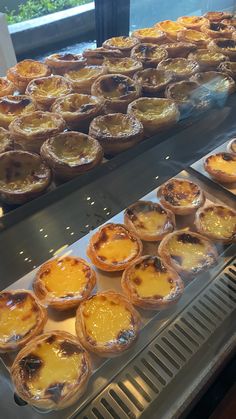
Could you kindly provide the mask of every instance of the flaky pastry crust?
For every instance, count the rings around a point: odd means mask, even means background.
[[[10,124],[16,116],[17,117],[37,110],[36,102],[30,97],[25,95],[21,95],[15,96],[10,95],[0,98],[0,126],[5,127],[3,128],[8,128]]]
[[[9,131],[4,128],[0,127],[0,154],[5,152],[8,151],[12,150],[14,146],[14,143],[10,137],[10,135]]]
[[[102,46],[105,48],[109,50],[117,50],[117,49],[121,52],[123,57],[129,57],[131,52],[131,50],[134,46],[138,44],[139,40],[136,39],[131,37],[121,36],[117,36],[119,37],[113,37],[103,42]],[[108,58],[110,57],[105,57]]]
[[[207,46],[209,42],[210,39],[209,36],[204,33],[197,30],[189,29],[183,29],[178,32],[177,37],[178,41],[189,42],[194,44],[199,48],[207,48]]]
[[[201,27],[201,31],[207,35],[208,37],[213,39],[218,38],[232,38],[234,31],[235,33],[235,29],[233,26],[225,25],[224,23],[220,22],[208,22]]]
[[[49,76],[51,72],[48,66],[38,61],[28,59],[22,61],[18,63],[7,71],[7,77],[14,85],[20,93],[25,93],[26,88],[30,81],[35,79],[44,77]]]
[[[222,205],[212,204],[199,209],[196,213],[194,222],[198,232],[203,235],[214,241],[219,241],[225,243],[230,243],[236,241],[236,212],[230,208]]]
[[[222,152],[222,153],[213,154],[206,158],[204,164],[204,168],[209,174],[212,178],[220,182],[225,183],[231,183],[236,182],[236,155],[230,153],[226,153]]]
[[[222,21],[224,19],[231,19],[232,17],[232,13],[228,12],[215,11],[211,11],[204,14],[205,19],[206,18],[210,21],[217,22]]]
[[[15,87],[13,83],[11,81],[4,77],[0,77],[0,97],[6,96],[8,95],[12,95],[14,93]]]
[[[222,62],[217,69],[220,72],[227,74],[235,80],[236,80],[236,62],[228,61],[224,61],[226,62]]]
[[[66,72],[76,69],[80,68],[86,65],[86,60],[81,54],[63,53],[58,53],[48,56],[45,60],[45,62],[51,70],[53,74],[58,74],[62,75]]]
[[[87,66],[87,65],[83,67],[83,68],[75,70],[68,71],[68,72],[64,74],[64,77],[69,80],[72,85],[74,93],[75,92],[85,94],[91,94],[91,87],[93,83],[96,79],[102,75],[107,73],[107,70],[105,66]]]
[[[208,46],[209,50],[213,51],[220,52],[226,56],[232,61],[236,61],[236,41],[235,39],[219,38],[215,38],[217,39],[212,39]]]
[[[182,80],[190,77],[199,71],[199,67],[197,62],[195,61],[189,60],[185,58],[170,58],[160,62],[157,67],[157,69],[159,69],[173,72],[176,80]]]
[[[170,71],[161,70],[161,69],[148,68],[138,72],[134,75],[134,79],[142,88],[142,92],[143,96],[157,96],[162,94],[168,84],[175,81],[175,75]]]

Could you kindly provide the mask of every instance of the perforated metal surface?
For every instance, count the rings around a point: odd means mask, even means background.
[[[100,395],[94,399],[86,409],[77,414],[76,418],[89,419],[135,419],[141,417],[149,417],[144,414],[152,403],[158,399],[163,391],[178,375],[206,344],[218,328],[222,327],[229,317],[236,310],[236,261],[233,262],[206,287],[182,313],[155,338],[139,355],[130,362],[128,366],[116,376],[112,383],[108,385]],[[158,403],[155,403],[155,417],[163,417],[158,415]]]

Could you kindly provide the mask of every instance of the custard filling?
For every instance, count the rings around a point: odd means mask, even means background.
[[[219,155],[220,156],[216,156],[218,155],[214,156],[207,161],[210,163],[208,163],[211,168],[211,170],[215,171],[219,171],[225,173],[229,175],[236,176],[236,159],[232,157],[232,159],[226,155],[226,157]]]
[[[189,29],[184,32],[184,36],[185,38],[190,40],[191,41],[207,41],[208,39],[207,35],[206,35],[199,31]]]
[[[229,209],[222,207],[215,207],[213,208],[207,209],[202,213],[200,214],[200,218],[201,228],[208,233],[214,234],[214,236],[219,238],[223,237],[224,238],[229,239],[236,235],[236,214]]]
[[[33,185],[43,183],[45,180],[46,175],[43,172],[40,164],[34,164],[30,161],[14,161],[14,167],[11,161],[9,165],[7,163],[0,166],[0,186],[2,190],[15,192],[20,191],[20,192],[25,191],[32,189]]]
[[[140,29],[136,31],[135,30],[135,35],[136,34],[143,37],[152,37],[157,38],[155,37],[160,37],[161,34],[160,31],[154,28],[142,28],[144,29]]]
[[[163,119],[167,118],[172,115],[175,111],[175,107],[173,104],[159,103],[151,101],[140,101],[140,102],[136,104],[137,108],[132,108],[134,111],[137,117],[148,120]]]
[[[31,86],[31,94],[34,96],[44,96],[49,98],[52,97],[52,98],[57,97],[61,95],[69,93],[72,90],[68,88],[67,84],[63,83],[61,79],[59,80],[52,77],[51,77],[44,80],[37,80],[36,84]]]
[[[57,110],[61,110],[62,112],[79,113],[84,113],[90,111],[95,108],[97,104],[96,100],[88,96],[84,95],[83,96],[75,93],[76,94],[69,95],[67,96],[61,101],[57,105]]]
[[[95,67],[90,66],[92,67],[86,67],[76,70],[72,71],[74,70],[69,71],[67,74],[71,80],[76,82],[77,81],[88,80],[97,76],[99,76],[100,73],[101,75],[101,68],[94,66]]]
[[[68,164],[72,166],[80,164],[87,164],[92,161],[96,158],[97,150],[93,148],[90,141],[83,139],[79,142],[77,137],[75,138],[71,137],[67,138],[60,137],[55,139],[50,145],[53,153],[61,160]]]
[[[111,71],[119,73],[121,72],[121,74],[124,70],[128,70],[136,67],[137,66],[137,62],[136,61],[132,59],[127,58],[125,59],[110,59],[112,60],[106,59],[104,61],[104,65],[108,67],[109,71]]]
[[[118,47],[132,47],[134,44],[134,40],[132,38],[126,37],[112,37],[107,44],[110,45],[120,48]]]
[[[29,77],[33,79],[35,76],[39,77],[44,75],[45,73],[46,67],[38,62],[32,62],[26,61],[28,62],[21,62],[16,65],[17,71],[21,76],[25,77]]]
[[[165,22],[160,22],[159,25],[163,31],[169,32],[167,31],[173,32],[178,31],[182,29],[183,29],[183,28],[182,24],[177,23],[177,22],[172,21],[169,21]]]
[[[185,181],[178,181],[174,180],[166,184],[163,189],[162,192],[164,199],[174,206],[180,206],[198,205],[200,201],[200,189],[195,185],[189,182]]]
[[[31,115],[30,118],[25,119],[20,122],[20,129],[26,132],[27,133],[33,132],[42,131],[46,129],[52,129],[56,128],[53,118],[45,118],[47,117],[41,118],[43,117],[38,118]]]
[[[182,74],[182,73],[191,72],[193,71],[193,67],[192,62],[190,65],[187,60],[183,59],[184,60],[178,59],[175,60],[170,62],[164,63],[163,62],[164,67],[168,70],[174,71],[174,72]]]

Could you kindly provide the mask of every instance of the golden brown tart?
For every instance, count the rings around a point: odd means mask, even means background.
[[[107,40],[103,42],[102,46],[110,50],[111,49],[117,49],[122,52],[123,57],[129,57],[131,52],[131,49],[139,42],[138,40],[131,37],[121,36],[117,36],[119,37],[114,37]]]
[[[220,241],[226,243],[236,241],[236,212],[230,208],[222,205],[215,205],[213,204],[199,209],[196,214],[195,220],[195,224],[198,232],[203,235],[214,241]]]
[[[32,97],[36,102],[39,108],[43,110],[50,110],[50,108],[57,98],[62,97],[68,94],[72,93],[73,89],[72,83],[64,77],[58,75],[50,76],[49,77],[39,78],[31,81],[28,85],[25,93]]]
[[[42,332],[47,320],[47,314],[46,310],[39,302],[32,292],[25,290],[7,290],[0,293],[0,315],[1,319],[0,326],[0,352],[17,351],[28,343],[34,337]]]
[[[91,91],[92,95],[97,96],[100,98],[104,99],[104,108],[106,113],[112,113],[117,112],[126,113],[128,104],[139,97],[141,92],[141,87],[129,77],[120,74],[112,75],[108,75],[101,76],[92,84]]]
[[[6,96],[8,95],[12,95],[14,93],[15,87],[13,83],[9,80],[4,77],[0,77],[0,97]]]
[[[3,128],[8,128],[10,123],[12,122],[14,118],[34,111],[37,109],[35,101],[30,97],[25,95],[19,95],[17,96],[7,96],[0,98],[0,126],[5,127]]]
[[[13,140],[10,138],[10,134],[9,131],[1,127],[0,128],[0,154],[4,152],[12,150],[14,146]]]
[[[34,339],[19,352],[11,368],[11,376],[16,393],[24,400],[30,404],[41,409],[50,410],[56,410],[63,409],[75,403],[82,395],[85,392],[88,380],[91,374],[91,366],[89,356],[79,343],[76,337],[64,331],[55,330],[43,334]]]
[[[232,61],[236,61],[236,40],[234,39],[221,38],[217,38],[215,39],[214,39],[209,43],[208,48],[212,51],[220,52],[221,53],[227,56]]]
[[[50,70],[48,66],[38,61],[27,59],[29,60],[24,60],[18,63],[7,71],[7,78],[12,82],[19,92],[24,93],[28,84],[32,80],[39,78],[45,77],[50,75]]]
[[[66,72],[83,67],[86,63],[86,59],[81,55],[80,54],[64,53],[57,53],[49,56],[45,59],[45,62],[51,70],[52,70],[53,74],[59,74],[63,75]]]
[[[86,59],[87,66],[88,65],[98,65],[98,66],[103,64],[105,58],[122,58],[123,56],[122,52],[120,50],[116,49],[109,49],[102,47],[97,47],[99,48],[91,49],[86,49],[83,51],[83,55]]]
[[[91,122],[96,116],[102,113],[104,104],[102,100],[94,96],[83,94],[75,93],[71,94],[63,97],[56,100],[53,105],[51,109],[53,113],[59,114],[65,121],[68,128],[72,130],[76,130],[87,133]]]
[[[139,120],[132,115],[119,113],[115,113],[102,116],[95,117],[90,125],[89,131],[89,135],[98,140],[103,148],[105,154],[113,155],[128,149],[132,147],[143,139],[143,127]]]
[[[231,77],[235,80],[236,80],[236,62],[226,61],[224,62],[222,62],[217,69],[220,72],[228,74]]]
[[[55,258],[43,264],[38,271],[33,284],[33,288],[36,295],[43,304],[59,310],[65,310],[76,307],[85,299],[90,295],[96,283],[96,276],[95,272],[85,260],[77,257],[66,256],[64,257]]]
[[[194,52],[193,52],[188,55],[188,59],[195,61],[197,61],[201,72],[202,71],[216,70],[219,65],[224,62],[229,58],[225,56],[225,55],[219,52],[214,52],[207,49],[200,49]]]
[[[159,257],[146,255],[140,258],[129,266],[123,273],[121,282],[122,288],[127,297],[134,305],[144,309],[155,310],[159,310],[166,309],[177,303],[184,291],[184,283],[178,274],[170,267],[165,265]]]
[[[215,38],[232,38],[234,31],[235,33],[235,28],[231,26],[225,24],[221,22],[208,22],[201,27],[201,31],[207,35],[209,37],[214,39]]]
[[[38,155],[24,151],[18,150],[10,151],[0,154],[0,199],[4,202],[10,204],[22,204],[36,197],[44,192],[51,182],[51,170],[42,161]]]
[[[224,19],[231,19],[232,17],[232,13],[228,12],[215,11],[211,11],[204,14],[204,17],[211,21],[216,22],[222,21]]]
[[[180,41],[193,43],[199,48],[207,48],[208,43],[210,39],[209,36],[202,32],[196,30],[188,29],[183,29],[178,32],[177,39]]]
[[[163,261],[166,265],[171,267],[181,275],[192,277],[208,269],[217,262],[218,255],[215,246],[205,237],[197,233],[184,230],[179,230],[167,235],[161,242],[158,249],[158,252]]]
[[[86,66],[84,67],[79,69],[71,70],[64,74],[64,77],[71,82],[73,89],[74,92],[85,94],[91,94],[91,87],[94,81],[99,77],[107,72],[106,67],[100,66]]]
[[[93,296],[81,303],[76,314],[76,333],[81,343],[85,348],[99,356],[104,357],[113,357],[121,354],[132,346],[138,337],[141,325],[140,316],[125,296],[112,290],[99,293]]]
[[[186,28],[188,29],[199,30],[200,30],[202,25],[206,24],[209,22],[207,18],[202,16],[182,16],[177,19],[177,23],[178,22]]]
[[[92,235],[87,249],[87,253],[93,264],[100,269],[106,271],[122,271],[133,261],[137,259],[142,253],[142,241],[124,225],[119,224],[108,223],[100,227],[98,231]]]
[[[230,140],[227,146],[227,151],[230,153],[236,154],[236,138],[234,138]]]
[[[90,170],[101,163],[103,156],[103,152],[102,148],[97,140],[85,134],[72,131],[68,131],[57,135],[46,140],[43,144],[40,152],[42,157],[53,170],[57,177],[63,180],[71,179],[72,178]]]
[[[160,62],[157,67],[157,69],[165,70],[166,71],[170,71],[174,73],[176,80],[180,80],[188,78],[195,74],[195,73],[199,71],[199,67],[197,62],[195,61],[189,60],[185,58],[170,58]]]
[[[226,25],[236,27],[236,18],[234,17],[231,18],[223,19],[221,22]]]
[[[190,181],[183,179],[173,178],[163,184],[158,190],[157,194],[160,199],[160,203],[166,208],[170,210],[177,215],[186,215],[194,213],[199,207],[203,205],[205,201],[205,197],[203,192],[198,185]]]
[[[161,44],[165,43],[167,39],[166,35],[163,31],[158,29],[159,28],[141,28],[143,29],[134,30],[136,31],[132,32],[131,36],[137,40],[142,43]]]
[[[229,153],[222,152],[220,153],[214,154],[207,157],[204,163],[204,167],[211,177],[216,180],[223,183],[231,183],[236,182],[236,155]]]
[[[25,150],[31,151],[39,153],[41,146],[46,139],[59,133],[63,131],[65,127],[65,122],[60,115],[54,113],[38,111],[37,111],[21,116],[17,117],[13,120],[9,126],[11,136],[18,145]]]
[[[149,67],[156,67],[159,62],[163,60],[168,58],[168,54],[166,50],[162,47],[154,44],[148,43],[141,43],[137,45],[131,50],[131,58],[133,58],[136,60],[140,61],[143,65],[144,68]]]
[[[175,77],[173,73],[174,72],[151,68],[146,69],[138,72],[134,75],[134,79],[142,88],[142,92],[143,96],[156,96],[160,95],[161,96],[167,85],[175,80]]]
[[[213,71],[209,71],[207,72],[203,72],[195,74],[191,79],[192,81],[196,81],[198,84],[203,86],[210,91],[213,96],[221,98],[222,97],[224,98],[231,94],[235,92],[236,87],[235,82],[230,76],[224,73]]]
[[[142,70],[143,66],[141,62],[136,59],[128,57],[124,58],[121,58],[123,59],[117,58],[105,59],[103,65],[106,72],[110,74],[121,74],[132,78],[136,71],[138,71]]]
[[[197,46],[194,44],[189,42],[185,42],[175,41],[177,42],[167,43],[162,47],[166,49],[169,58],[187,58],[187,57],[189,53],[197,50]]]
[[[173,41],[177,40],[177,35],[178,31],[182,30],[185,27],[179,22],[177,22],[169,20],[165,20],[165,21],[158,22],[154,27],[159,29],[159,30],[164,32],[168,38],[168,39]]]
[[[144,130],[144,134],[147,136],[153,135],[158,132],[170,128],[176,124],[179,120],[180,115],[179,112],[178,107],[173,100],[160,98],[151,98],[143,97],[145,98],[140,98],[132,102],[128,107],[128,113],[132,114],[143,124]]]
[[[126,226],[138,236],[141,240],[148,241],[158,241],[162,239],[165,235],[171,232],[175,229],[175,218],[174,214],[170,211],[161,206],[160,204],[149,201],[140,200],[127,208],[124,213],[124,222]]]

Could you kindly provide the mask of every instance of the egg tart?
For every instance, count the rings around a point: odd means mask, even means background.
[[[100,98],[104,99],[104,108],[106,113],[115,113],[117,112],[126,113],[128,104],[139,97],[141,92],[141,87],[129,77],[123,75],[117,74],[115,75],[110,74],[101,76],[92,84],[91,91],[92,95],[96,96]]]
[[[77,69],[82,67],[86,65],[86,60],[83,56],[79,54],[65,53],[58,53],[48,56],[45,60],[45,62],[51,70],[52,70],[53,74],[58,74],[62,75],[66,72]]]
[[[190,52],[195,51],[197,50],[197,46],[195,44],[188,42],[179,42],[166,43],[163,47],[167,51],[169,59],[170,58],[186,58]]]
[[[227,151],[230,153],[236,154],[236,138],[234,138],[228,143],[227,147]]]
[[[96,116],[102,113],[104,104],[102,100],[94,96],[76,93],[71,94],[63,97],[56,100],[53,105],[51,109],[53,113],[59,114],[65,121],[68,128],[72,130],[76,130],[87,133],[91,122]]]
[[[208,46],[209,50],[219,52],[227,56],[232,61],[236,61],[236,40],[234,39],[221,38],[212,39]]]
[[[91,87],[93,83],[96,79],[102,75],[107,73],[107,71],[106,67],[102,66],[85,66],[85,67],[75,70],[68,71],[68,72],[64,74],[64,77],[71,82],[73,89],[74,92],[85,94],[91,94]]]
[[[140,71],[135,74],[134,79],[142,88],[142,92],[143,96],[157,96],[162,94],[168,84],[174,81],[175,79],[173,72],[159,69],[149,68],[144,70]]]
[[[235,81],[228,75],[220,72],[212,71],[207,71],[209,72],[204,72],[195,74],[191,79],[192,81],[196,81],[198,84],[203,86],[210,91],[213,96],[221,98],[222,97],[224,98],[231,94],[235,92],[236,88]]]
[[[157,28],[165,33],[169,40],[177,40],[177,35],[178,31],[182,30],[184,27],[180,22],[176,22],[171,20],[167,20],[159,22],[153,27]]]
[[[121,52],[123,57],[129,57],[131,52],[131,50],[134,46],[138,44],[139,41],[137,39],[130,37],[123,36],[119,36],[117,37],[113,37],[103,42],[102,46],[110,50],[111,49],[117,49]]]
[[[60,115],[55,113],[37,111],[21,116],[17,117],[13,120],[9,126],[11,136],[18,145],[25,150],[32,151],[39,154],[40,148],[44,141],[50,137],[55,135],[64,130],[65,126],[65,122]]]
[[[218,255],[215,246],[206,237],[194,232],[182,230],[179,230],[167,235],[161,242],[158,249],[158,253],[162,259],[164,264],[171,267],[181,275],[192,277],[208,269],[217,262]]]
[[[139,120],[132,115],[119,113],[115,113],[102,116],[95,117],[90,125],[89,131],[89,135],[98,140],[101,145],[103,149],[105,154],[114,155],[118,153],[128,149],[132,147],[143,139],[143,127]]]
[[[0,154],[4,152],[9,151],[13,149],[14,144],[11,138],[10,139],[10,135],[9,131],[1,127],[0,128]]]
[[[131,264],[123,273],[121,283],[123,291],[131,302],[134,305],[144,309],[155,310],[159,310],[166,309],[177,303],[184,291],[184,283],[178,274],[172,268],[165,265],[159,257],[146,255],[140,258]]]
[[[160,199],[160,203],[166,208],[170,210],[177,215],[186,215],[194,213],[199,207],[203,205],[205,201],[205,197],[203,192],[198,185],[190,181],[183,179],[173,178],[164,183],[158,190],[157,194]]]
[[[196,30],[188,29],[183,29],[178,32],[177,38],[179,41],[188,42],[194,43],[198,48],[207,48],[208,43],[210,39],[209,40],[209,36],[202,32]]]
[[[72,83],[64,77],[57,75],[53,76],[41,78],[31,81],[28,85],[26,90],[26,94],[27,94],[34,98],[39,108],[43,110],[49,110],[52,105],[57,98],[62,97],[68,94],[72,93],[73,89]]]
[[[76,333],[81,343],[85,348],[99,356],[104,357],[113,357],[121,354],[132,346],[138,337],[141,325],[140,316],[125,296],[114,291],[110,291],[102,292],[92,296],[80,304],[76,314]]]
[[[211,11],[204,14],[205,19],[206,18],[210,21],[217,22],[222,21],[224,19],[231,19],[232,17],[232,13],[228,12],[215,11]]]
[[[186,28],[189,29],[197,30],[201,30],[201,26],[206,24],[209,22],[207,18],[202,16],[182,16],[177,19],[177,23],[178,22]]]
[[[8,128],[10,123],[12,122],[15,117],[30,113],[36,110],[36,104],[34,100],[30,97],[25,95],[11,96],[9,96],[11,95],[0,98],[0,126],[5,127],[3,128]]]
[[[217,69],[220,72],[227,74],[235,80],[236,80],[236,62],[226,61],[224,62],[222,62]]]
[[[16,357],[11,369],[11,376],[16,393],[29,404],[44,410],[56,410],[63,409],[75,403],[82,395],[85,392],[88,380],[91,374],[91,366],[89,356],[79,343],[76,337],[69,333],[59,330],[55,330],[43,334],[35,338],[20,351]]]
[[[156,67],[159,62],[163,60],[168,58],[168,54],[166,50],[162,47],[154,44],[148,43],[141,43],[137,45],[131,50],[131,58],[132,58],[139,61],[143,64],[143,67]]]
[[[200,71],[203,71],[216,70],[219,65],[224,62],[229,58],[225,56],[225,55],[219,52],[214,52],[207,49],[199,49],[198,51],[192,52],[188,55],[188,59],[195,61],[197,61],[199,66]]]
[[[90,170],[101,163],[103,156],[103,152],[102,148],[97,140],[88,136],[88,135],[72,131],[68,131],[57,135],[46,140],[43,144],[40,152],[42,157],[53,170],[57,177],[64,180],[70,179],[80,174]]]
[[[231,183],[236,182],[236,155],[229,153],[222,152],[220,153],[214,154],[207,157],[204,163],[204,167],[211,177],[216,180],[220,182]]]
[[[121,74],[132,78],[136,71],[138,71],[142,70],[143,66],[141,62],[133,58],[127,57],[125,58],[121,58],[123,59],[117,58],[105,59],[103,65],[107,73],[112,74]]]
[[[236,27],[236,18],[234,17],[230,18],[229,18],[221,20],[221,24],[222,23],[226,25]]]
[[[8,151],[0,154],[0,200],[8,204],[22,204],[36,197],[44,192],[51,182],[51,170],[42,161],[38,155],[24,151],[18,150]]]
[[[50,75],[50,70],[48,66],[38,61],[28,59],[22,61],[18,63],[7,71],[7,78],[12,82],[19,92],[24,93],[28,84],[32,80],[39,78],[45,77]]]
[[[86,60],[87,65],[96,65],[101,66],[103,63],[105,58],[122,58],[123,56],[122,52],[120,50],[116,49],[110,49],[102,47],[97,47],[99,48],[91,49],[86,49],[83,51],[83,55]]]
[[[201,27],[201,31],[207,35],[209,37],[214,39],[215,38],[232,38],[233,33],[235,32],[235,28],[231,26],[225,24],[221,22],[213,22],[211,21],[205,24]]]
[[[96,267],[104,271],[123,271],[129,264],[140,256],[142,252],[142,241],[124,225],[119,224],[108,223],[104,225],[91,237],[87,251],[88,256]]]
[[[6,96],[8,95],[12,95],[14,92],[15,88],[13,83],[9,80],[3,77],[0,77],[0,97]]]
[[[196,214],[195,220],[195,224],[198,232],[203,235],[214,241],[220,241],[226,243],[236,241],[236,212],[229,208],[225,206],[212,204],[205,207],[199,209]]]
[[[149,201],[140,200],[127,208],[124,213],[124,222],[126,226],[138,236],[141,240],[148,241],[158,241],[162,239],[165,235],[171,232],[175,229],[175,218],[174,214],[170,211],[161,206],[160,204]]]
[[[131,36],[139,41],[139,42],[143,43],[160,44],[158,45],[165,43],[167,39],[166,35],[163,31],[158,29],[159,28],[141,28],[143,29],[134,30],[136,31],[132,32]]]
[[[197,62],[195,61],[189,60],[185,58],[170,58],[160,62],[157,67],[157,69],[159,69],[167,71],[171,71],[174,73],[176,80],[180,80],[185,79],[190,77],[194,74],[199,71],[199,67]]]
[[[170,128],[176,124],[179,120],[180,115],[179,112],[178,107],[173,100],[160,98],[151,98],[143,97],[145,98],[140,98],[132,102],[128,107],[128,113],[132,114],[143,124],[144,130],[144,134],[147,136],[153,135],[158,132]]]
[[[66,256],[66,257],[55,258],[43,264],[37,272],[33,285],[34,292],[41,302],[46,305],[59,310],[64,310],[76,307],[78,306],[80,302],[87,298],[91,293],[96,283],[96,275],[94,271],[86,261],[77,257]]]
[[[43,329],[47,320],[47,314],[46,310],[38,301],[31,291],[24,290],[8,290],[0,292],[0,315],[1,319],[0,326],[0,352],[17,351],[26,344],[43,331]]]

